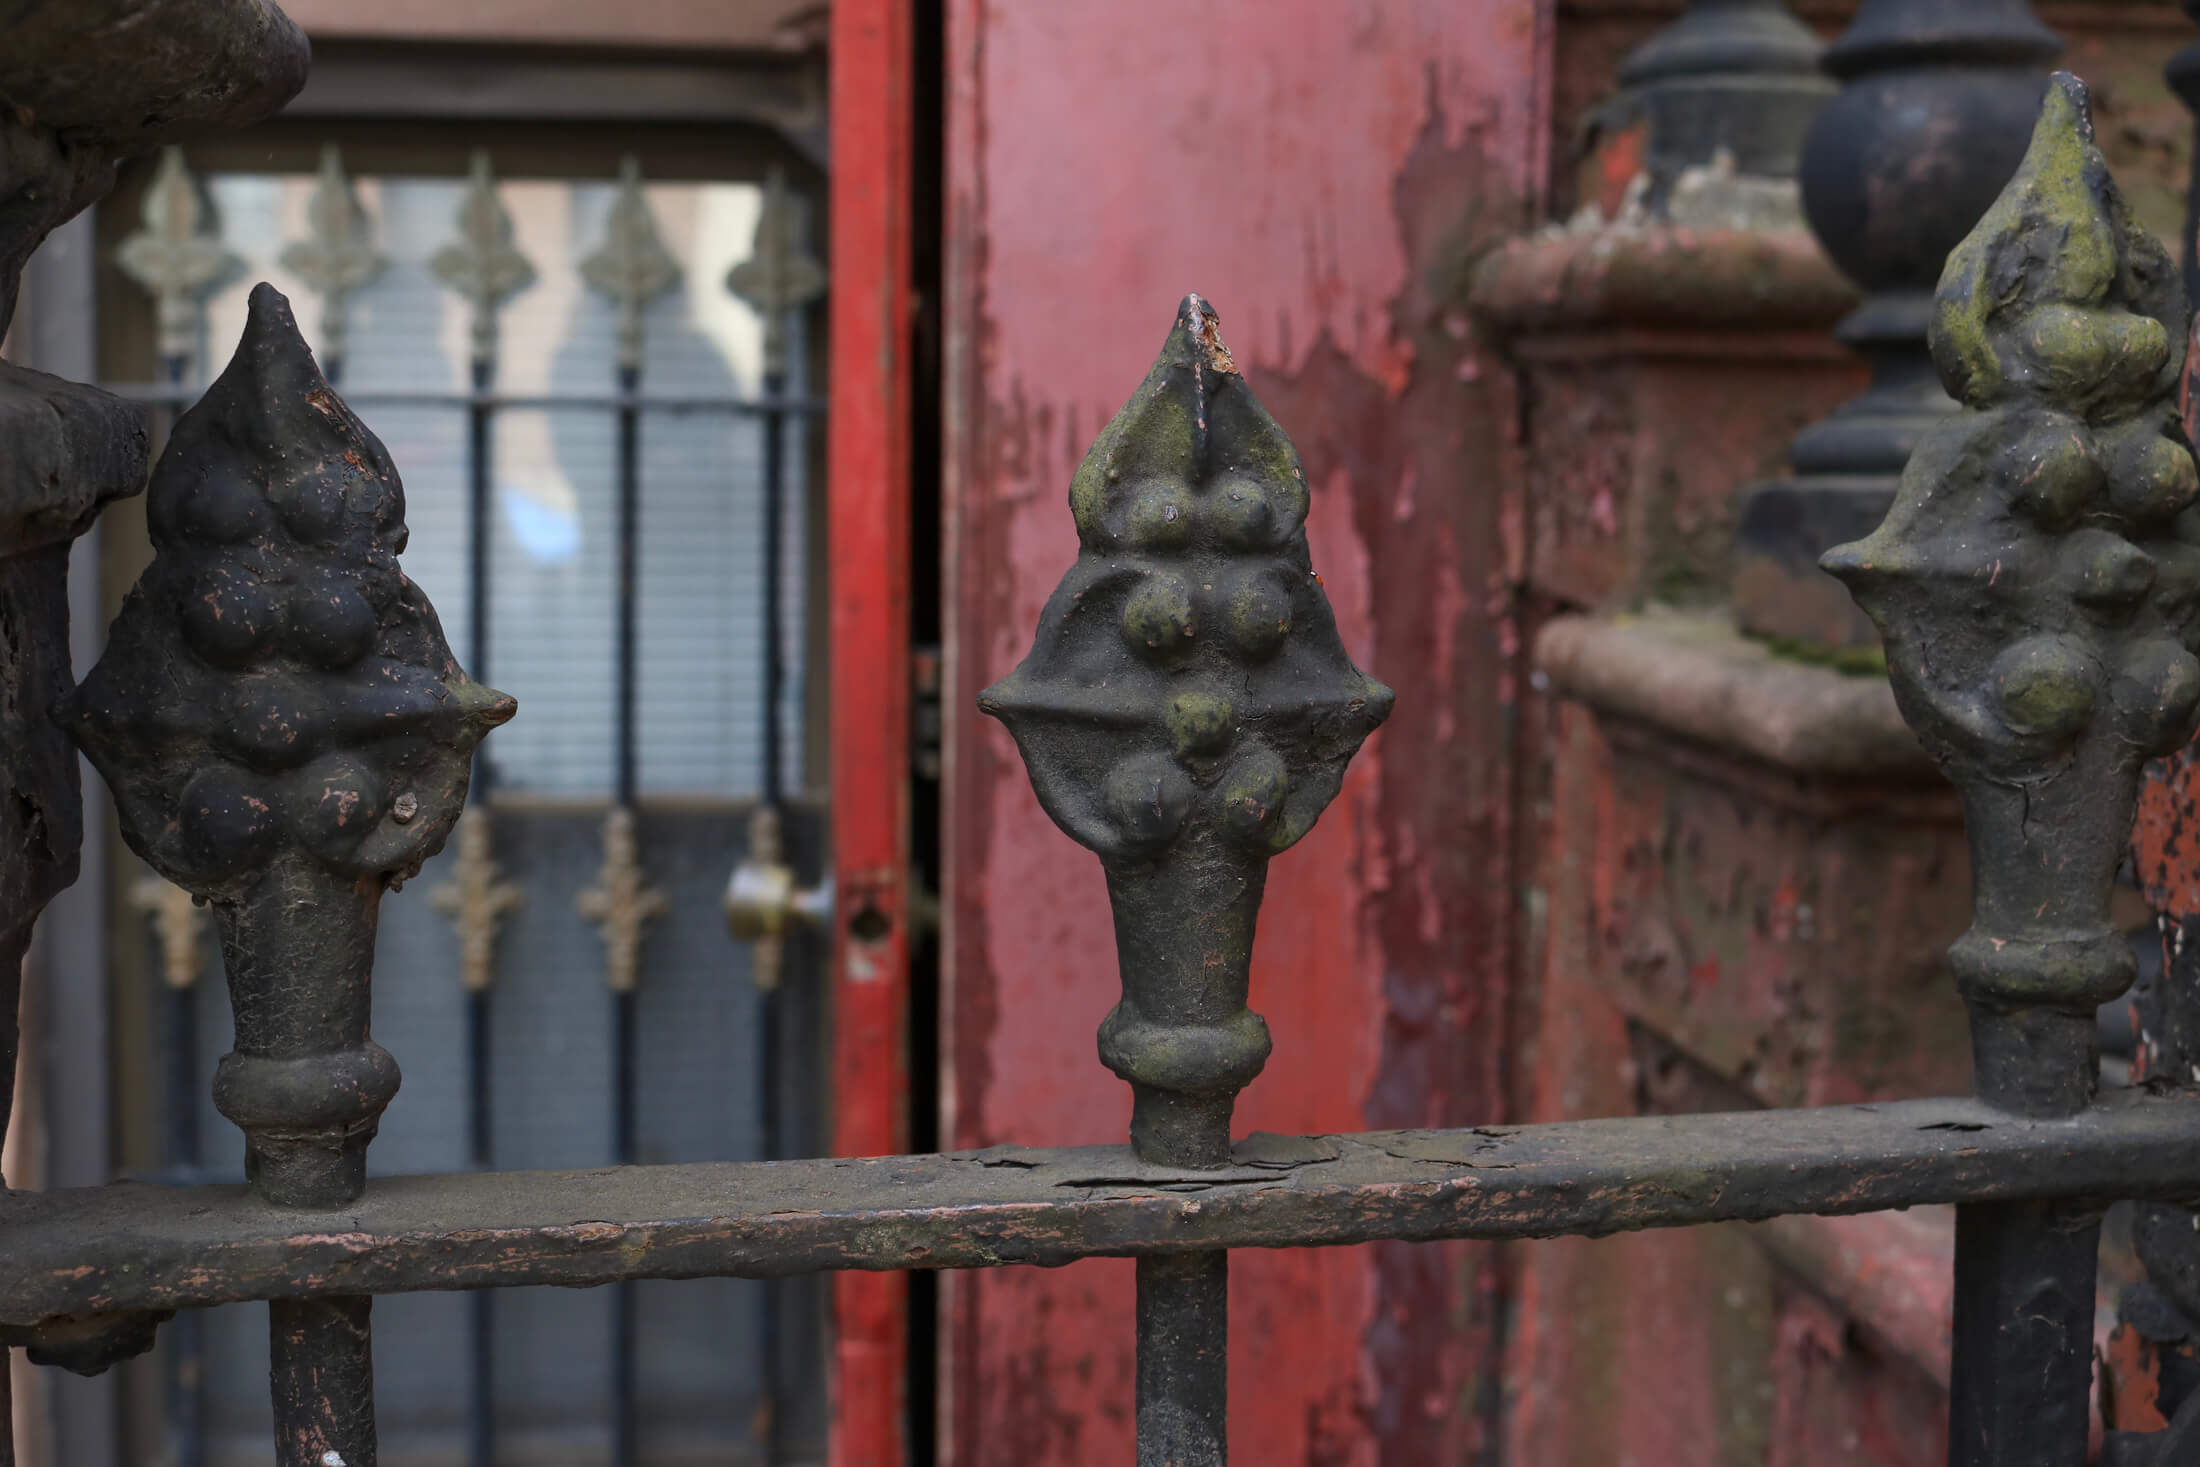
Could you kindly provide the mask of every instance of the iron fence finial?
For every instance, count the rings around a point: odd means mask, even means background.
[[[171,376],[180,378],[198,348],[204,299],[240,263],[224,244],[206,208],[181,146],[165,147],[141,205],[141,226],[120,243],[115,258],[119,268],[155,300],[157,316],[157,350]]]
[[[476,149],[471,156],[468,183],[457,214],[458,238],[438,251],[429,264],[436,278],[463,298],[469,307],[471,358],[478,378],[496,362],[499,340],[499,312],[508,298],[531,285],[537,276],[533,265],[514,243],[513,220],[503,204],[488,150]]]
[[[249,1134],[248,1166],[270,1200],[325,1206],[357,1195],[376,1116],[396,1089],[396,1063],[367,1038],[367,986],[379,898],[439,850],[463,806],[474,745],[513,713],[512,699],[471,682],[453,660],[432,607],[397,565],[406,537],[402,483],[381,444],[326,385],[281,295],[265,284],[253,290],[244,337],[228,369],[177,423],[147,491],[155,558],[125,602],[103,655],[63,714],[113,792],[125,841],[159,873],[215,908],[237,1020],[237,1046],[215,1079],[217,1105]]]
[[[639,160],[630,153],[621,158],[620,180],[607,218],[603,243],[581,261],[580,271],[587,284],[610,300],[617,310],[616,363],[623,370],[638,371],[643,363],[644,319],[648,304],[672,289],[682,280],[679,266],[664,245],[645,193]]]
[[[1246,1008],[1251,942],[1268,859],[1302,837],[1338,790],[1347,760],[1388,713],[1393,694],[1352,666],[1311,563],[1304,528],[1310,494],[1294,448],[1245,383],[1206,301],[1190,295],[1147,378],[1095,441],[1069,488],[1082,551],[1045,609],[1030,656],[978,700],[1013,733],[1042,804],[1066,833],[1101,856],[1114,909],[1124,997],[1100,1030],[1101,1056],[1135,1091],[1133,1140],[1148,1159],[1176,1165],[1224,1165],[1233,1097],[1260,1069],[1271,1045],[1264,1020]]]
[[[378,278],[387,262],[373,245],[371,222],[345,169],[338,144],[328,142],[322,149],[315,187],[307,206],[308,236],[287,246],[281,254],[282,264],[315,290],[322,300],[321,353],[332,377],[348,346],[350,295]]]
[[[2094,1009],[2130,986],[2134,959],[2109,920],[2109,888],[2126,846],[2142,763],[2189,740],[2200,705],[2200,555],[2188,514],[2200,482],[2175,402],[2185,350],[2183,289],[2167,252],[2130,215],[2093,141],[2083,83],[2056,76],[2022,167],[1974,231],[1950,256],[1936,297],[1932,347],[1943,381],[1967,410],[1921,440],[1887,520],[1867,539],[1831,550],[1824,559],[1881,629],[1901,709],[1964,797],[1975,870],[1976,919],[1949,957],[1972,1008],[1980,1095],[2015,1109],[2064,1114],[2087,1102],[2098,1066]]]
[[[784,372],[787,358],[788,316],[824,295],[827,283],[826,269],[811,256],[801,239],[798,210],[783,169],[774,165],[767,174],[749,257],[730,268],[725,281],[728,290],[758,313],[761,325],[763,370],[768,379]]]

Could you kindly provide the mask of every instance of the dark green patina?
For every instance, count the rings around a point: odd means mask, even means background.
[[[1247,1008],[1251,948],[1268,860],[1303,837],[1338,790],[1347,762],[1392,707],[1392,692],[1359,672],[1346,653],[1312,564],[1304,527],[1310,495],[1296,451],[1247,386],[1221,339],[1212,307],[1191,295],[1141,386],[1091,446],[1068,491],[1082,551],[1046,607],[1031,655],[978,701],[1014,733],[1042,804],[1066,833],[1101,856],[1114,914],[1124,997],[1100,1029],[1100,1057],[1134,1088],[1133,1142],[1148,1159],[1182,1167],[1226,1164],[1233,1097],[1259,1073],[1271,1047],[1266,1022]]]

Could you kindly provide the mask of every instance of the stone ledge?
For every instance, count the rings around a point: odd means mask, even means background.
[[[1562,617],[1545,626],[1535,647],[1536,665],[1551,678],[1555,691],[1598,710],[1631,718],[1699,743],[1742,752],[1794,773],[1849,777],[1893,777],[1908,781],[1937,779],[1934,766],[1902,719],[1885,678],[1848,675],[1779,657],[1761,643],[1742,637],[1723,616],[1651,612],[1612,618]]]
[[[1589,232],[1550,231],[1513,240],[1483,259],[1475,271],[1469,304],[1477,316],[1503,334],[1592,326],[1728,327],[1828,331],[1857,303],[1857,293],[1806,232],[1612,226]]]

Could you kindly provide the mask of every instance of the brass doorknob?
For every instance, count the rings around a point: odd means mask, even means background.
[[[760,989],[775,989],[783,976],[786,938],[795,929],[821,927],[831,916],[833,897],[830,880],[813,887],[799,886],[795,872],[785,863],[782,823],[778,808],[761,803],[749,818],[747,854],[731,873],[722,902],[732,936],[753,943],[752,979]]]

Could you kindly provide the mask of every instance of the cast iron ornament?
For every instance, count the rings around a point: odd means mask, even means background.
[[[237,1020],[237,1047],[215,1077],[216,1104],[249,1133],[252,1173],[270,1199],[323,1206],[362,1183],[365,1143],[397,1082],[395,1062],[367,1038],[368,981],[378,900],[439,850],[462,809],[475,745],[514,713],[513,699],[472,682],[455,663],[432,606],[397,564],[406,536],[402,483],[383,446],[328,387],[280,294],[264,283],[253,290],[244,337],[229,367],[177,424],[151,478],[147,506],[155,557],[121,608],[106,651],[62,715],[114,793],[124,840],[161,875],[215,907]]]
[[[1295,449],[1249,389],[1222,341],[1213,309],[1191,294],[1144,382],[1091,446],[1068,491],[1082,552],[1045,607],[1032,651],[1014,672],[979,696],[979,709],[1004,721],[1016,740],[1042,806],[1069,836],[1099,854],[1109,882],[1125,996],[1100,1029],[1100,1058],[1135,1089],[1133,1140],[1146,1158],[1177,1166],[1225,1164],[1233,1096],[1259,1072],[1271,1047],[1265,1022],[1246,1008],[1252,936],[1268,860],[1301,838],[1338,790],[1347,761],[1388,714],[1394,695],[1351,664],[1312,566],[1304,529],[1309,492]]]
[[[1949,958],[1973,1011],[1981,1095],[2026,1111],[2064,1112],[2086,1103],[2097,1065],[2094,1008],[2128,988],[2136,969],[2126,941],[2108,922],[2109,887],[2126,846],[2142,764],[2192,738],[2200,690],[2200,515],[2192,510],[2200,479],[2175,400],[2185,353],[2183,288],[2169,256],[2131,217],[2094,143],[2084,84],[2061,73],[2052,81],[2029,151],[2011,184],[1949,259],[1936,296],[1931,342],[1940,377],[1965,410],[1922,439],[1884,524],[1867,539],[1831,550],[1823,560],[1881,629],[1899,706],[1964,798],[1975,868],[1976,919]],[[2016,1080],[2050,1047],[2067,1057],[2055,1083]]]

